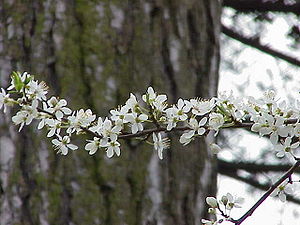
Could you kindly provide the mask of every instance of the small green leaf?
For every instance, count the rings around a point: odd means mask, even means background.
[[[20,92],[24,86],[24,84],[21,79],[20,74],[20,72],[16,72],[14,71],[11,76],[13,83],[17,92]]]
[[[24,83],[26,85],[32,80],[34,79],[34,76],[30,75],[28,76],[26,76]]]

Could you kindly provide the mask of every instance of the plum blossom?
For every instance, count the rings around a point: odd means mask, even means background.
[[[134,94],[130,93],[130,97],[126,102],[124,106],[127,110],[131,109],[132,112],[138,112],[139,105],[137,101],[136,96]]]
[[[282,117],[277,117],[279,116],[273,117],[273,116],[266,113],[263,113],[261,117],[259,117],[257,121],[252,125],[251,130],[255,132],[259,132],[260,136],[269,135],[270,135],[270,139],[272,144],[277,144],[279,136],[283,137],[287,137],[290,132],[292,132],[292,127],[288,126],[284,124],[285,119]]]
[[[164,110],[167,106],[168,105],[164,102],[167,100],[167,96],[165,95],[157,95],[152,87],[148,87],[147,92],[147,93],[142,96],[143,101],[147,103],[155,109],[159,111],[164,111]]]
[[[89,130],[92,130],[90,131],[95,132],[99,134],[100,135],[101,135],[103,127],[103,119],[100,117],[98,117],[97,123],[90,127]]]
[[[190,108],[189,106],[185,104],[184,100],[180,99],[179,99],[176,105],[174,105],[166,110],[167,115],[172,115],[172,116],[177,118],[179,122],[180,121],[184,121],[188,119],[188,117],[186,113],[189,112]]]
[[[293,149],[295,149],[299,147],[299,142],[296,142],[292,144],[291,145],[292,139],[291,137],[287,137],[282,145],[281,143],[280,143],[276,145],[275,149],[277,152],[276,156],[279,157],[284,157],[286,153],[291,153]]]
[[[294,127],[292,131],[292,136],[300,137],[300,125],[298,122]]]
[[[37,118],[39,114],[38,113],[37,109],[38,101],[37,102],[36,100],[32,102],[32,105],[24,105],[20,111],[14,116],[13,115],[12,120],[16,126],[17,125],[21,124],[20,125],[19,131],[21,131],[21,130],[25,124],[28,125],[32,122],[33,119]]]
[[[67,128],[67,133],[72,133],[76,131],[78,133],[83,130],[82,129],[82,128],[86,128],[90,126],[93,121],[95,120],[96,116],[97,115],[93,115],[91,110],[89,109],[88,108],[85,112],[83,109],[78,110],[75,116],[75,111],[71,116],[68,117],[69,124],[70,122],[68,129]]]
[[[128,115],[128,109],[129,111],[128,107],[122,106],[124,107],[122,107],[118,110],[116,109],[110,110],[110,114],[113,116],[110,117],[113,122],[114,120],[115,125],[120,127],[120,129],[123,129],[124,125],[125,124],[129,122],[124,118]]]
[[[240,203],[241,205],[244,201],[244,198],[240,197],[233,197],[233,195],[229,193],[225,194],[227,195],[222,196],[221,201],[226,208],[226,209],[230,210],[235,207],[236,208],[241,208]]]
[[[265,91],[263,95],[263,99],[262,99],[264,104],[271,104],[276,103],[275,96],[276,98],[276,92],[273,90],[269,90]]]
[[[28,85],[29,85],[28,91],[27,92],[30,96],[33,99],[44,100],[48,99],[46,97],[46,95],[48,92],[48,87],[44,81],[38,83],[38,81],[31,80]]]
[[[134,112],[129,114],[128,113],[125,117],[125,120],[131,124],[131,132],[134,134],[138,132],[139,131],[143,131],[143,127],[142,123],[146,121],[148,118],[149,117],[145,114],[142,114],[138,115],[138,114]]]
[[[57,135],[58,139],[53,139],[52,142],[53,145],[55,150],[59,150],[58,151],[57,153],[61,153],[63,155],[67,155],[68,151],[68,149],[74,150],[78,149],[78,146],[74,145],[75,144],[70,144],[70,137],[68,136],[61,137],[60,135]]]
[[[210,114],[209,115],[209,126],[214,130],[218,131],[221,126],[225,123],[223,115],[219,113],[212,113]]]
[[[107,147],[106,154],[107,152],[107,157],[111,158],[115,153],[118,156],[120,156],[120,144],[117,140],[117,136],[113,136],[110,141],[106,143],[107,144],[103,146],[106,147]]]
[[[19,130],[17,131],[21,131],[25,124],[25,123],[28,124],[26,123],[30,124],[27,121],[28,116],[28,112],[27,111],[21,110],[22,111],[18,111],[16,115],[12,117],[12,120],[15,125],[19,125],[20,124]]]
[[[157,136],[154,132],[153,135],[153,139],[154,145],[154,149],[157,150],[159,159],[163,159],[163,150],[168,148],[169,146],[169,139],[167,138],[162,138],[161,133],[158,133]]]
[[[4,112],[5,114],[7,110],[7,106],[8,106],[12,105],[11,100],[13,99],[10,99],[9,94],[7,94],[5,90],[2,88],[1,87],[0,100],[0,110],[3,106],[4,110]]]
[[[167,116],[166,120],[167,126],[167,130],[169,131],[176,127],[176,126],[179,121],[178,116],[177,118],[176,114],[174,114],[172,110],[168,110],[170,111],[167,111]]]
[[[190,100],[192,111],[192,112],[194,115],[201,116],[206,114],[212,111],[212,110],[215,106],[215,99],[207,100],[192,99]]]
[[[107,118],[106,117],[103,123],[102,128],[99,133],[99,134],[103,136],[102,140],[101,138],[101,143],[104,145],[106,145],[109,139],[112,140],[116,140],[118,135],[120,131],[120,127],[116,126],[112,123],[112,121]]]
[[[89,143],[85,145],[85,150],[89,151],[90,156],[91,155],[95,154],[97,150],[101,147],[105,147],[103,146],[101,146],[100,138],[96,137],[95,136],[93,140],[88,140]]]
[[[207,197],[206,200],[207,204],[211,206],[213,208],[217,208],[218,207],[218,203],[216,198],[214,197]]]
[[[289,181],[285,181],[277,187],[272,193],[270,196],[273,197],[279,197],[280,201],[285,202],[286,200],[286,194],[293,194],[294,191],[293,188],[290,183],[287,182]]]
[[[67,105],[67,101],[64,99],[60,99],[60,100],[55,97],[51,97],[47,102],[47,105],[46,102],[43,102],[43,106],[44,110],[55,115],[58,120],[60,120],[62,119],[64,115],[70,115],[72,112],[69,108],[65,107]]]
[[[51,137],[55,134],[59,134],[61,129],[61,121],[53,119],[47,119],[46,122],[47,126],[48,124],[49,131],[47,135],[47,137]]]
[[[198,122],[195,118],[191,118],[188,123],[188,126],[192,129],[182,134],[179,141],[184,145],[186,145],[190,143],[193,139],[194,135],[195,137],[195,133],[196,131],[197,135],[203,135],[205,132],[206,131],[204,127],[203,127],[206,123],[208,118],[204,117]]]

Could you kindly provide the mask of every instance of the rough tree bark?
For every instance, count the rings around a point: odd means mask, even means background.
[[[98,0],[93,1],[73,0],[31,0],[27,1],[1,0],[0,5],[0,66],[1,86],[8,86],[8,77],[12,70],[27,71],[37,75],[38,80],[46,80],[54,94],[67,99],[72,109],[82,108],[90,108],[99,115],[106,116],[111,108],[123,103],[128,97],[130,92],[142,94],[150,84],[158,91],[168,93],[169,101],[174,102],[180,97],[209,97],[215,95],[218,81],[220,19],[221,9],[219,0]],[[83,149],[82,140],[77,142],[81,150],[71,153],[65,157],[56,154],[52,149],[49,141],[44,138],[45,132],[37,130],[34,126],[26,127],[19,134],[10,121],[11,110],[10,115],[0,115],[0,225],[17,224],[57,224],[61,225],[70,224],[148,224],[200,224],[200,219],[206,216],[205,196],[215,194],[216,176],[215,161],[209,152],[207,146],[209,140],[200,139],[187,147],[181,147],[177,140],[172,141],[171,148],[164,153],[164,160],[160,161],[150,146],[131,140],[123,144],[121,158],[107,159],[103,151],[91,157]]]

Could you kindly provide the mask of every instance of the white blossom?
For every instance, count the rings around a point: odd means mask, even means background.
[[[110,117],[112,121],[114,121],[116,126],[119,126],[121,130],[123,128],[124,124],[128,122],[128,121],[125,120],[125,118],[128,114],[128,107],[122,106],[124,107],[122,107],[118,110],[114,109],[109,111],[111,112],[109,113],[113,116]]]
[[[15,125],[20,125],[19,131],[22,131],[21,130],[25,124],[28,125],[32,122],[32,120],[38,117],[38,113],[37,109],[38,101],[34,101],[33,100],[32,105],[27,105],[23,106],[23,107],[16,115],[12,117],[12,121],[13,121]]]
[[[279,197],[279,199],[283,202],[287,201],[286,200],[286,194],[291,194],[289,195],[293,194],[294,191],[290,183],[287,182],[289,181],[285,181],[277,187],[271,194],[270,196],[273,197]]]
[[[102,141],[104,145],[108,142],[109,138],[111,140],[117,140],[117,137],[120,131],[120,128],[118,126],[114,126],[112,122],[112,121],[107,118],[105,118],[102,128],[100,132],[100,135],[104,136],[103,137]]]
[[[218,203],[216,198],[214,197],[207,197],[206,200],[207,204],[211,206],[213,208],[217,208],[218,207]]]
[[[47,105],[46,102],[43,102],[43,106],[44,110],[55,115],[58,120],[60,120],[62,119],[64,115],[70,115],[72,112],[69,108],[65,107],[67,105],[67,101],[64,99],[60,99],[60,100],[55,97],[51,97],[47,102]]]
[[[43,82],[38,83],[38,81],[31,80],[28,85],[29,87],[27,92],[30,96],[31,98],[35,99],[35,98],[39,100],[46,100],[46,95],[48,92],[48,88],[45,82],[41,81]]]
[[[167,100],[167,96],[165,95],[157,95],[152,87],[148,87],[147,92],[147,93],[142,96],[143,101],[149,104],[150,105],[155,109],[159,111],[164,111],[164,110],[167,106],[168,105],[164,102]]]
[[[136,97],[134,94],[130,93],[130,97],[126,102],[124,106],[126,109],[127,107],[127,110],[131,109],[132,112],[136,112],[139,107]]]
[[[101,147],[105,147],[103,146],[101,146],[100,139],[101,138],[96,137],[95,136],[93,140],[88,140],[89,143],[85,145],[85,150],[89,151],[90,156],[91,155],[95,154],[97,150]]]
[[[167,116],[166,120],[167,126],[167,130],[169,131],[176,127],[177,123],[179,122],[179,120],[176,114],[172,113],[174,112],[173,110],[169,110],[168,112],[167,110]]]
[[[73,133],[75,130],[78,134],[81,130],[82,132],[82,128],[86,128],[90,126],[93,121],[95,120],[96,116],[97,115],[93,115],[91,110],[89,109],[88,108],[85,112],[83,109],[80,109],[80,110],[76,112],[76,116],[74,112],[71,116],[68,117],[69,122],[70,122],[68,130],[67,128],[67,133]]]
[[[1,88],[0,99],[0,110],[3,106],[4,110],[4,112],[5,114],[7,110],[7,106],[12,105],[14,105],[11,102],[11,100],[9,96],[3,88]]]
[[[153,135],[153,139],[154,145],[154,149],[157,150],[159,159],[163,159],[163,150],[168,148],[169,146],[169,139],[167,138],[162,138],[161,133],[158,133],[157,136],[154,132]]]
[[[109,142],[107,142],[107,144],[103,147],[107,147],[106,154],[107,152],[107,157],[111,158],[115,153],[118,156],[120,156],[120,144],[117,140],[117,136],[113,136]]]
[[[61,121],[60,121],[53,119],[49,119],[44,122],[48,125],[49,131],[47,135],[47,137],[51,137],[56,134],[59,134],[61,129]]]
[[[222,196],[222,198],[221,202],[225,205],[226,209],[230,210],[235,207],[236,208],[241,208],[240,203],[241,205],[244,201],[244,198],[240,197],[233,197],[233,195],[229,193],[225,194],[227,195]]]
[[[186,113],[189,112],[190,108],[190,107],[185,104],[184,100],[180,99],[179,99],[176,105],[174,105],[170,108],[166,109],[167,116],[168,115],[172,115],[172,116],[177,118],[178,121],[184,121],[188,119],[188,117]]]
[[[276,102],[275,98],[276,96],[276,94],[274,90],[269,90],[265,91],[263,95],[263,99],[262,99],[265,104],[272,104]]]
[[[261,117],[257,120],[257,122],[252,125],[251,130],[255,132],[260,132],[258,133],[262,136],[266,135],[270,135],[270,139],[272,144],[277,144],[279,136],[283,137],[287,137],[290,132],[292,132],[292,127],[288,126],[284,124],[285,118],[276,116],[275,119],[273,116],[266,113],[263,113]]]
[[[198,122],[195,118],[191,118],[188,123],[188,126],[192,129],[188,131],[183,133],[181,136],[179,141],[184,145],[186,145],[190,143],[193,139],[194,135],[195,137],[195,133],[196,131],[197,135],[203,135],[205,132],[206,131],[204,127],[203,127],[206,123],[208,118],[204,117]]]
[[[219,128],[225,123],[223,115],[219,113],[210,113],[209,116],[209,126],[214,130],[218,131]]]
[[[19,131],[21,131],[21,130],[25,124],[27,120],[28,114],[28,112],[23,110],[19,111],[18,111],[16,115],[12,117],[12,120],[15,125],[19,125],[20,123]]]
[[[67,155],[68,151],[68,149],[74,150],[78,149],[78,146],[74,145],[75,144],[70,144],[70,137],[68,136],[60,137],[62,136],[57,135],[58,139],[54,139],[53,138],[52,143],[54,146],[55,150],[59,150],[58,151],[57,153],[61,153],[63,155]]]
[[[204,115],[212,111],[212,110],[215,106],[215,99],[208,100],[204,100],[192,99],[190,101],[192,109],[192,113],[195,115],[200,116]]]
[[[139,131],[143,131],[143,125],[142,123],[146,121],[148,118],[149,117],[145,114],[142,114],[138,115],[137,113],[133,112],[134,113],[127,114],[125,117],[125,121],[129,122],[131,125],[131,132],[134,134],[138,132]]]
[[[295,124],[293,129],[292,132],[292,136],[300,137],[300,124],[298,123],[296,124]]]
[[[280,143],[276,145],[275,149],[277,152],[276,156],[279,157],[284,157],[286,153],[291,153],[292,150],[298,148],[299,146],[299,141],[292,144],[291,145],[292,139],[291,137],[287,137],[282,145],[281,143]]]
[[[97,124],[95,124],[88,129],[91,130],[93,132],[95,132],[101,135],[103,127],[103,119],[100,117],[98,117]]]

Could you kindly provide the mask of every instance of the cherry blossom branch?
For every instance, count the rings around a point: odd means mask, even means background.
[[[223,196],[219,202],[213,197],[207,197],[206,201],[211,207],[208,212],[215,214],[219,211],[224,218],[216,222],[203,219],[203,224],[218,224],[225,220],[240,224],[253,213],[256,208],[269,196],[274,194],[279,196],[280,200],[287,200],[284,191],[288,192],[289,187],[293,182],[290,176],[299,165],[300,159],[295,157],[293,151],[300,146],[300,128],[298,103],[289,105],[285,102],[279,103],[274,91],[270,90],[265,92],[263,98],[257,100],[251,97],[242,98],[220,93],[219,97],[208,100],[196,98],[187,100],[179,99],[176,104],[168,105],[166,95],[158,95],[151,86],[142,97],[143,102],[138,102],[136,96],[131,93],[129,98],[124,105],[110,111],[110,116],[97,118],[90,109],[73,111],[66,107],[68,101],[53,96],[47,100],[48,88],[44,82],[38,82],[28,73],[13,72],[11,84],[7,89],[9,93],[1,87],[0,96],[0,110],[3,106],[5,113],[7,107],[17,105],[21,108],[12,118],[13,124],[20,125],[19,131],[34,120],[40,120],[37,129],[48,128],[47,138],[55,137],[51,141],[55,150],[66,156],[70,150],[75,150],[79,147],[71,143],[72,135],[86,133],[92,136],[93,140],[88,140],[84,148],[90,155],[94,154],[100,149],[105,149],[106,155],[110,158],[115,155],[120,156],[121,152],[119,139],[137,138],[142,137],[142,141],[152,144],[157,152],[159,158],[163,160],[163,151],[169,147],[169,139],[162,134],[181,131],[179,142],[185,146],[198,137],[207,135],[211,130],[217,135],[220,129],[237,128],[246,128],[270,139],[278,157],[283,157],[288,153],[298,162],[283,176],[260,198],[256,204],[239,219],[235,220],[230,217],[230,213],[233,208],[239,208],[244,199],[234,197],[229,193]],[[216,144],[211,142],[210,147],[212,153],[216,154],[222,149]],[[152,134],[153,142],[147,140]],[[17,96],[10,97],[11,93],[17,93]],[[287,183],[282,184],[288,179]]]

